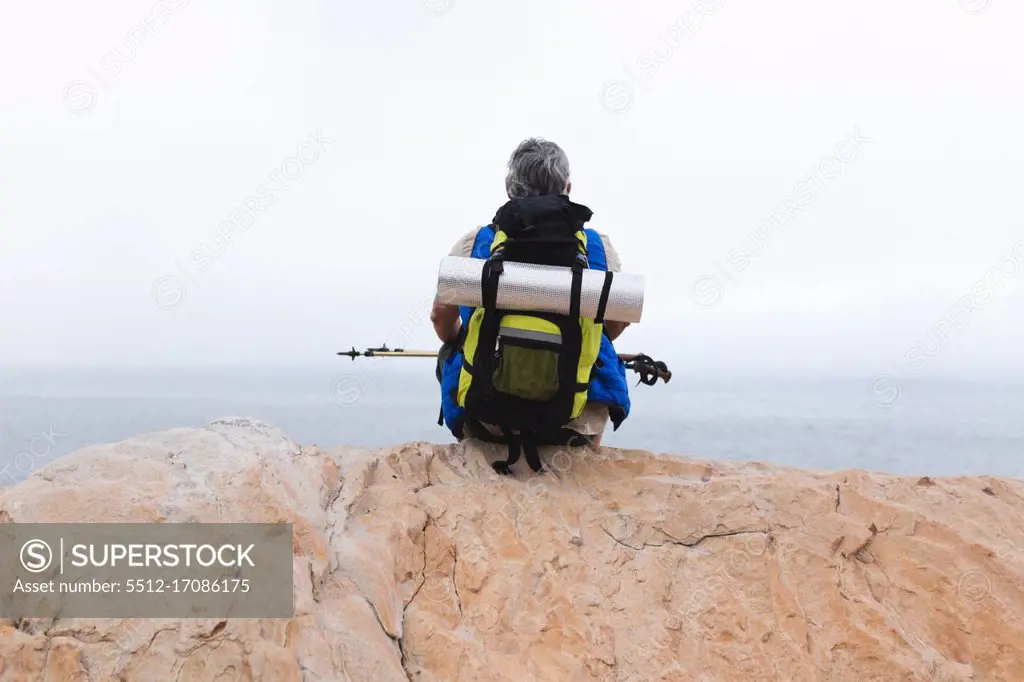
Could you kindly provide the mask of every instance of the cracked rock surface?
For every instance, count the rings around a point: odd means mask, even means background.
[[[119,620],[114,619],[0,620],[0,682],[327,680],[381,682],[537,680],[596,681],[711,680],[1024,680],[1024,481],[991,477],[907,478],[853,471],[829,473],[738,463],[710,462],[616,449],[541,452],[549,472],[538,477],[520,462],[513,478],[498,477],[488,463],[504,454],[496,446],[411,444],[383,450],[301,448],[274,427],[245,418],[216,421],[201,429],[178,429],[78,451],[28,478],[0,500],[0,522],[293,522],[293,619]]]

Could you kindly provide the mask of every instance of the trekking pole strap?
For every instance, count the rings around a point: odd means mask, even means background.
[[[655,385],[658,379],[662,378],[666,381],[670,380],[671,374],[663,363],[655,361],[651,357],[644,354],[637,354],[625,365],[640,375],[640,383],[651,386]]]
[[[501,431],[508,444],[508,459],[504,461],[495,461],[492,465],[496,472],[502,475],[511,475],[511,467],[519,460],[521,452],[521,444],[519,439],[507,428],[501,426]],[[529,461],[529,454],[527,454],[528,459]]]

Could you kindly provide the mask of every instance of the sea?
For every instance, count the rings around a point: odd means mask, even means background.
[[[750,461],[826,470],[861,469],[912,476],[991,475],[1024,478],[1024,383],[1010,381],[882,377],[849,378],[676,374],[670,383],[631,388],[632,414],[617,431],[607,430],[604,445],[707,459]],[[84,447],[178,427],[198,427],[221,417],[252,417],[280,427],[293,440],[303,445],[384,447],[411,441],[454,442],[450,432],[438,426],[439,392],[432,360],[342,359],[335,365],[316,367],[148,367],[0,368],[0,491],[52,461]]]

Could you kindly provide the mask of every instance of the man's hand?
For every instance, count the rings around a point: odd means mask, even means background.
[[[442,343],[448,343],[455,340],[461,327],[461,322],[458,306],[442,304],[435,298],[431,312],[430,318],[436,334]]]

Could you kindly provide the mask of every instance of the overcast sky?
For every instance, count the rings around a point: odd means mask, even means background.
[[[503,179],[508,154],[525,136],[546,136],[564,146],[573,167],[573,198],[594,210],[593,227],[610,235],[628,271],[648,276],[644,320],[621,337],[620,351],[644,350],[683,370],[768,368],[877,374],[898,365],[908,372],[1022,372],[1024,339],[1024,215],[1024,69],[1024,4],[1010,0],[864,0],[857,2],[714,0],[687,2],[405,0],[383,3],[246,0],[109,0],[87,4],[39,0],[0,8],[0,364],[120,364],[319,363],[343,347],[392,341],[435,349],[424,300],[434,292],[438,262],[462,233],[489,221],[504,198]]]

